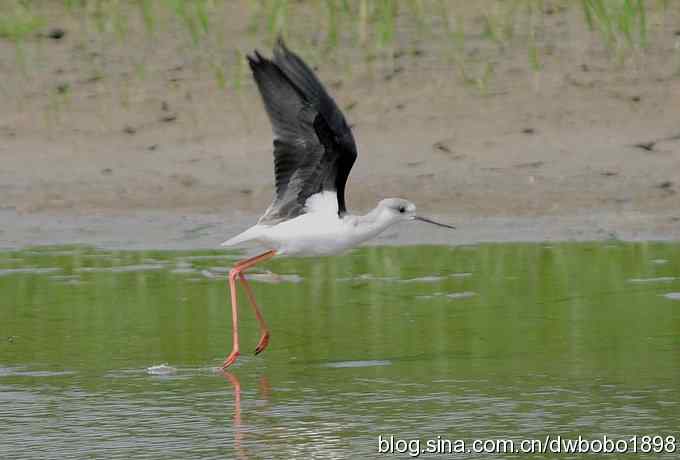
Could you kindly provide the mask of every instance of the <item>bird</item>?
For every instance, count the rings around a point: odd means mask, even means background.
[[[256,256],[239,261],[230,269],[228,277],[232,314],[232,350],[223,363],[222,369],[232,366],[240,354],[238,329],[237,282],[241,283],[259,324],[260,339],[255,349],[256,355],[265,350],[269,344],[270,332],[245,274],[247,270],[276,256],[321,256],[336,255],[374,237],[397,223],[416,220],[451,229],[455,227],[416,214],[416,204],[401,198],[382,199],[373,210],[364,215],[356,215],[348,212],[345,199],[345,188],[350,171],[357,158],[357,148],[352,131],[343,114],[310,67],[295,53],[288,49],[282,38],[278,38],[274,46],[272,59],[265,58],[256,50],[247,60],[273,130],[274,184],[274,199],[256,224],[224,242],[222,246],[232,247],[254,242],[265,251]]]

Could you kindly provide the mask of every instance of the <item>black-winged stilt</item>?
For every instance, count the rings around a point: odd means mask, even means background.
[[[396,198],[384,199],[367,215],[352,215],[347,212],[344,193],[348,176],[358,154],[353,135],[342,113],[309,67],[279,39],[274,49],[273,59],[264,58],[256,51],[248,60],[273,128],[274,143],[275,196],[272,203],[254,226],[224,242],[222,246],[232,246],[247,242],[256,242],[268,250],[264,253],[237,263],[229,272],[233,330],[233,348],[222,367],[231,366],[239,355],[238,322],[236,282],[241,281],[259,323],[261,335],[254,354],[262,352],[269,343],[269,330],[243,272],[255,265],[278,255],[327,255],[336,254],[374,237],[392,225],[403,221],[418,220],[448,228],[454,227],[416,215],[416,206],[407,200]]]

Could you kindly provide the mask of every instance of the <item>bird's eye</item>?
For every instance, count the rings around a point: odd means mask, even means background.
[[[399,206],[399,211],[400,213],[404,213],[405,211],[405,207],[401,206],[400,208]]]

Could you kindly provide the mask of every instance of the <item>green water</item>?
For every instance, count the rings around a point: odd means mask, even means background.
[[[258,341],[257,324],[245,302],[241,314],[242,355],[227,375],[213,371],[229,352],[231,328],[225,274],[237,255],[220,252],[108,252],[78,247],[50,247],[0,253],[0,448],[5,458],[377,458],[378,435],[425,440],[438,437],[456,439],[576,437],[656,435],[680,437],[680,303],[672,293],[680,293],[680,244],[594,244],[504,244],[452,247],[366,248],[336,258],[271,260],[264,269],[274,272],[254,279],[252,284],[273,333],[269,349],[255,358],[249,353]],[[167,375],[150,375],[146,368],[164,363],[177,370]],[[677,454],[626,455],[635,458],[677,458]],[[508,458],[504,455],[478,454],[459,458]]]

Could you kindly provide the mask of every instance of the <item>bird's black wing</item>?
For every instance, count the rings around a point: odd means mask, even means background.
[[[344,193],[348,175],[357,156],[356,145],[351,131],[343,115],[310,68],[279,39],[274,50],[273,60],[265,59],[256,51],[248,60],[273,128],[274,138],[275,199],[258,222],[265,224],[274,223],[295,217],[305,212],[305,203],[309,197],[322,191],[337,191],[338,211],[341,216],[346,212]]]

